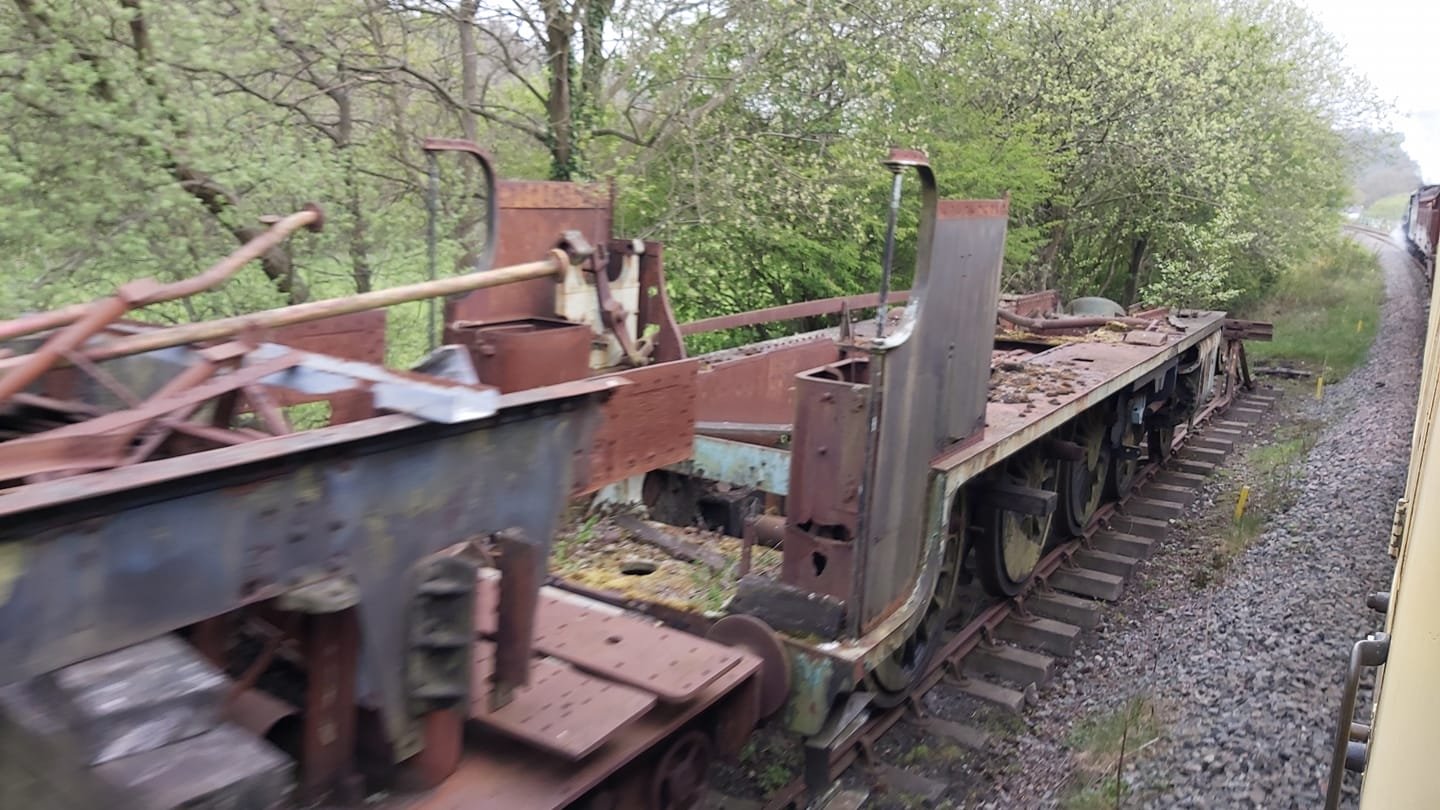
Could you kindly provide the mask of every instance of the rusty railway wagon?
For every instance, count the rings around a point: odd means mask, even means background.
[[[1422,271],[1427,281],[1433,281],[1435,270],[1437,247],[1440,247],[1440,185],[1422,186],[1410,196],[1402,222],[1402,234],[1407,247],[1411,253],[1422,265]]]
[[[804,737],[814,789],[867,712],[902,701],[927,681],[940,650],[998,600],[1021,600],[1037,578],[1073,576],[1052,553],[1132,486],[1138,468],[1243,383],[1243,338],[1264,330],[1209,311],[1125,311],[1092,299],[1063,316],[1055,294],[999,295],[1007,202],[941,200],[922,154],[892,152],[887,167],[919,177],[920,226],[911,288],[676,324],[666,294],[661,245],[612,237],[609,193],[570,183],[497,182],[483,153],[465,142],[430,141],[427,150],[462,150],[480,161],[491,239],[474,273],[229,319],[162,328],[125,321],[127,311],[211,289],[299,227],[319,225],[318,209],[292,215],[197,279],[168,285],[135,281],[107,300],[0,322],[0,806],[265,807],[292,802],[431,808],[688,807],[697,800],[712,758],[735,754],[761,722]],[[410,371],[383,367],[386,305],[444,297],[444,344]],[[837,326],[705,355],[687,356],[686,334],[825,315]],[[329,424],[297,432],[288,416],[320,402]],[[578,504],[601,516],[562,526]]]

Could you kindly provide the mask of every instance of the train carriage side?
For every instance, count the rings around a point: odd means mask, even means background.
[[[1361,772],[1360,803],[1362,810],[1402,810],[1434,807],[1440,792],[1440,776],[1433,766],[1434,752],[1440,744],[1440,702],[1435,701],[1435,685],[1440,682],[1440,634],[1436,630],[1440,609],[1440,503],[1440,447],[1433,430],[1440,404],[1440,313],[1433,290],[1404,497],[1398,502],[1389,550],[1397,562],[1389,590],[1371,596],[1371,606],[1386,613],[1384,629],[1357,643],[1352,653],[1335,741],[1326,808],[1339,807],[1345,771]],[[1357,686],[1367,670],[1378,666],[1372,720],[1368,727],[1353,720]]]

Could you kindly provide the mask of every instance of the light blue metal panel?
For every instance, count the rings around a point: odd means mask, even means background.
[[[741,442],[696,435],[692,460],[671,466],[673,470],[698,477],[748,487],[783,496],[788,494],[790,467],[790,453],[786,450],[773,448]]]

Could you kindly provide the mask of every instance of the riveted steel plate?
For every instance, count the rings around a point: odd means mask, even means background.
[[[471,717],[481,725],[571,760],[578,760],[602,745],[620,729],[655,705],[657,699],[649,693],[587,675],[555,659],[537,658],[531,662],[530,684],[515,689],[512,701],[498,710],[491,711],[489,682],[494,662],[494,643],[482,642],[475,643],[475,664],[472,671],[472,692]]]
[[[742,661],[742,654],[724,646],[632,616],[615,609],[549,587],[542,592],[535,621],[534,650],[561,659],[586,672],[653,693],[666,703],[691,700],[701,689]],[[498,604],[498,581],[482,578],[479,605]],[[482,609],[477,615],[477,630],[483,635],[492,635],[495,629],[495,614]]]

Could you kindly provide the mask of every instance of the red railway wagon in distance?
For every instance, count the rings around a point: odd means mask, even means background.
[[[1403,225],[1405,240],[1410,251],[1421,262],[1427,282],[1434,279],[1437,245],[1440,241],[1440,184],[1421,187],[1411,195]]]

